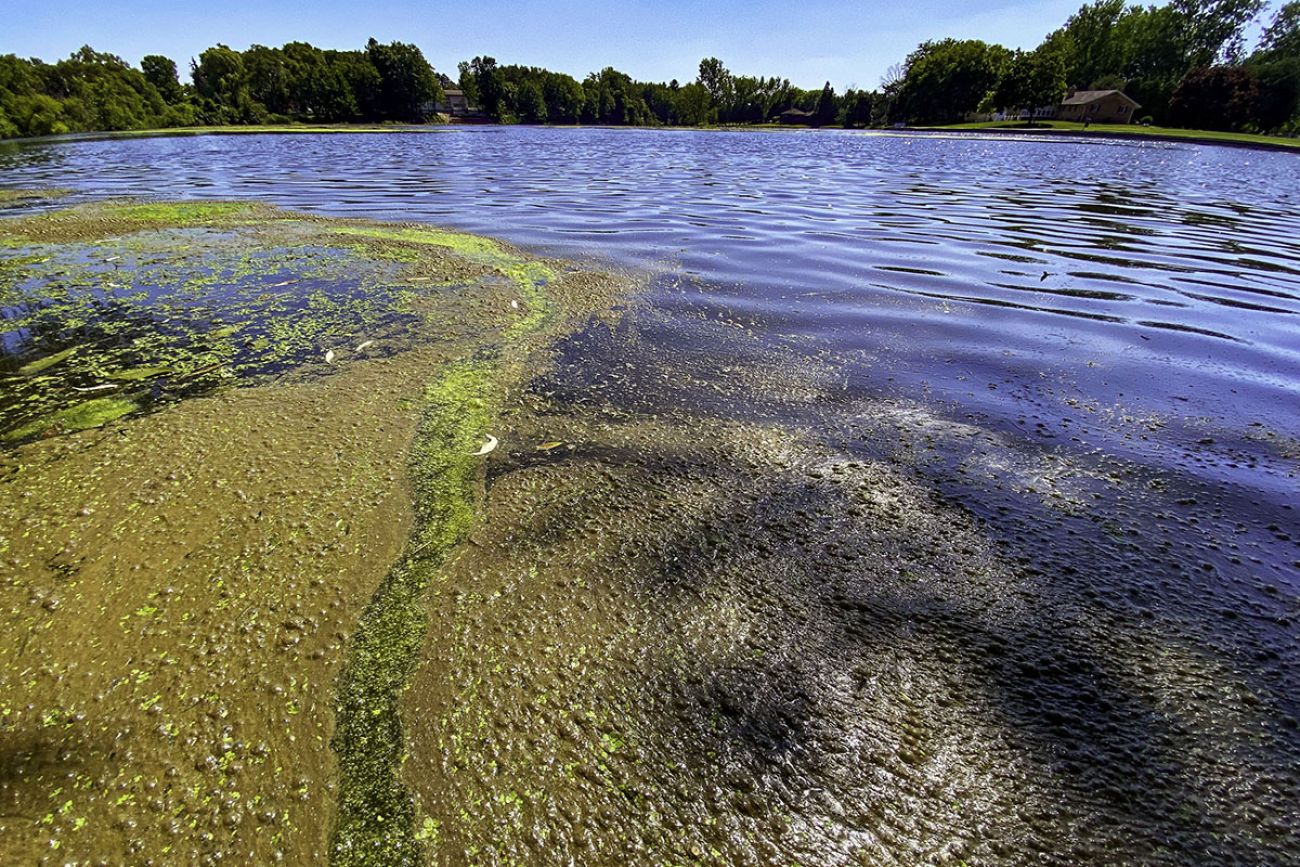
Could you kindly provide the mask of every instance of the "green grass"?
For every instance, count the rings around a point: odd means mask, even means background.
[[[1175,139],[1216,143],[1229,143],[1274,146],[1300,150],[1300,138],[1294,138],[1246,133],[1226,132],[1128,124],[1089,124],[1086,129],[1082,123],[1061,121],[1040,121],[1029,127],[1022,121],[993,121],[949,125],[927,128],[943,130],[1001,130],[1030,133],[1070,133],[1103,136],[1111,135],[1144,136],[1160,139]]]

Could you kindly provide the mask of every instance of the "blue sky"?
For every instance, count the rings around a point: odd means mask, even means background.
[[[540,0],[515,4],[491,0],[454,5],[399,0],[294,2],[183,0],[116,0],[110,2],[43,0],[13,4],[0,27],[0,52],[54,61],[87,43],[138,64],[143,54],[162,53],[176,60],[184,78],[191,56],[219,41],[241,50],[254,42],[274,46],[300,39],[324,48],[360,48],[368,37],[417,43],[436,69],[455,77],[456,62],[489,53],[501,62],[543,66],[580,77],[609,64],[644,80],[693,80],[700,58],[717,55],[734,73],[783,75],[802,87],[818,87],[828,77],[840,91],[847,86],[876,87],[884,71],[924,39],[955,36],[995,41],[1010,47],[1032,47],[1081,5],[1084,0],[857,0],[810,0],[801,4],[763,0],[756,3],[624,0]]]

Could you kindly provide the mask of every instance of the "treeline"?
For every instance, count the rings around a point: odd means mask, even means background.
[[[1071,90],[1122,90],[1142,105],[1139,116],[1156,123],[1193,128],[1298,134],[1300,126],[1300,0],[1281,6],[1252,54],[1244,50],[1244,31],[1263,11],[1263,0],[1176,0],[1165,6],[1128,6],[1125,0],[1097,0],[1084,6],[1032,51],[1018,51],[976,40],[926,41],[892,69],[879,89],[836,92],[828,82],[821,90],[802,90],[783,78],[734,75],[716,57],[702,60],[694,82],[642,83],[610,67],[579,82],[570,76],[539,68],[498,65],[493,57],[477,57],[459,67],[459,87],[496,122],[650,125],[754,124],[776,121],[791,108],[810,113],[798,122],[849,127],[953,123],[981,114],[1032,115],[1035,109],[1059,105]]]
[[[1070,90],[1122,89],[1142,105],[1138,115],[1159,124],[1211,129],[1300,134],[1300,0],[1290,0],[1277,11],[1253,52],[1245,51],[1244,32],[1263,12],[1264,0],[1173,0],[1165,6],[1129,6],[1125,0],[1093,0],[1029,52],[973,40],[947,39],[922,43],[873,90],[800,89],[784,78],[733,74],[716,58],[703,59],[692,82],[640,82],[610,66],[583,79],[534,67],[502,65],[485,55],[459,65],[457,85],[488,119],[504,123],[663,125],[758,124],[793,118],[815,126],[871,127],[956,122],[978,113],[1022,114],[1059,103]],[[84,48],[57,64],[0,55],[0,137],[181,126],[288,122],[424,122],[453,81],[435,72],[416,46],[397,42],[381,44],[372,39],[361,51],[327,51],[299,41],[277,48],[255,45],[242,52],[217,44],[191,62],[187,82],[182,82],[172,59],[150,54],[137,70],[118,57]]]
[[[442,83],[417,46],[395,42],[383,45],[371,39],[363,51],[331,51],[298,42],[277,49],[256,45],[241,53],[221,44],[208,49],[191,63],[189,83],[181,83],[175,61],[157,54],[144,57],[138,70],[116,56],[84,47],[67,59],[53,64],[0,55],[0,137],[51,135],[70,132],[129,130],[179,126],[276,123],[294,121],[329,122],[422,122],[432,104],[443,97]]]
[[[887,79],[882,90],[891,121],[914,123],[957,122],[972,113],[1027,110],[1059,103],[1069,90],[1121,89],[1142,105],[1138,115],[1158,124],[1204,129],[1297,134],[1300,124],[1300,1],[1291,0],[1276,12],[1254,52],[1245,52],[1244,33],[1263,11],[1265,0],[1176,0],[1165,6],[1128,6],[1124,0],[1097,0],[1081,8],[1031,52],[1020,52],[974,40],[946,40],[921,44]]]
[[[641,82],[611,67],[589,75],[581,82],[568,75],[534,67],[500,66],[493,57],[477,57],[459,66],[459,85],[468,99],[494,121],[532,123],[693,126],[723,124],[766,123],[792,108],[814,111],[824,105],[823,121],[834,122],[839,102],[822,101],[823,92],[834,93],[827,88],[809,91],[791,85],[788,79],[732,75],[716,57],[701,61],[697,80],[684,84],[674,80],[668,83]]]

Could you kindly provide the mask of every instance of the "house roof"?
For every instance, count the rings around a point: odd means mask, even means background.
[[[781,115],[813,116],[815,112],[803,110],[798,108],[791,108],[781,112]]]
[[[1100,90],[1078,91],[1068,97],[1063,101],[1062,105],[1082,105],[1094,102],[1111,95],[1117,95],[1134,107],[1139,107],[1138,103],[1119,90],[1111,89],[1107,90]]]

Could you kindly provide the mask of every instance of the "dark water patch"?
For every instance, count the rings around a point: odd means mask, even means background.
[[[1297,311],[1234,299],[1188,292],[1187,296],[1193,299],[1210,303],[1246,310],[1285,315],[1295,315]]]
[[[1120,293],[1097,290],[1077,289],[1046,286],[1041,285],[1041,280],[1039,285],[1012,284],[996,282],[989,284],[996,287],[1013,291],[1038,293],[1073,298],[1085,298],[1095,300],[1124,302],[1136,300],[1136,296]]]
[[[1240,342],[1240,339],[1229,334],[1208,329],[1194,327],[1177,323],[1145,320],[1139,320],[1135,324],[1145,327],[1179,332],[1189,334],[1193,334],[1231,341]]]

